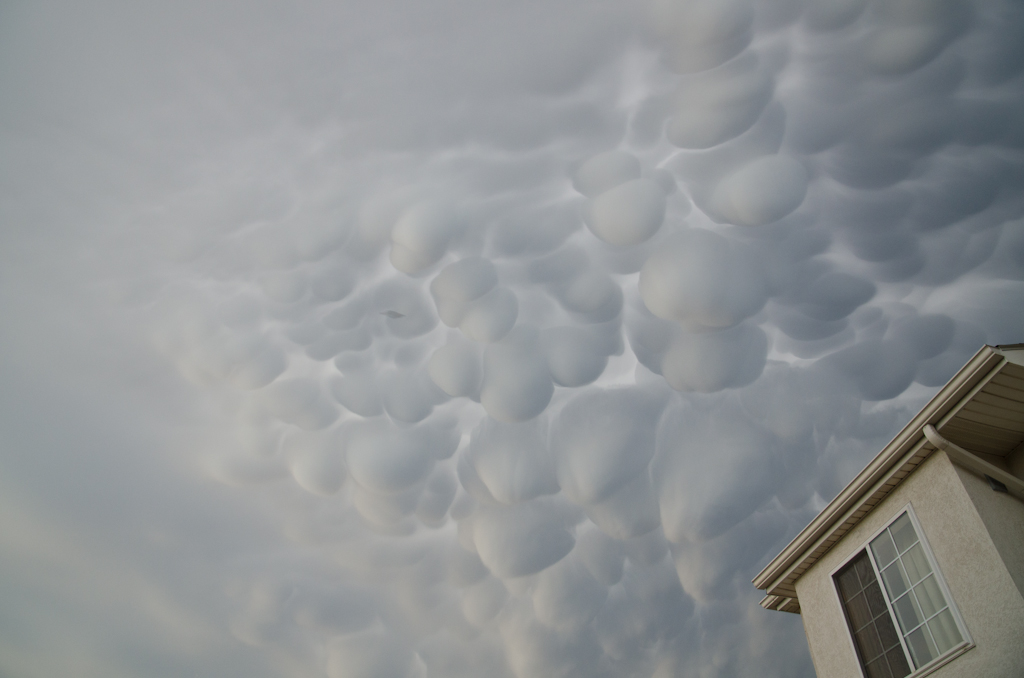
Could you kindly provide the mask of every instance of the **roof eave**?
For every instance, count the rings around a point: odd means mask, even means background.
[[[770,593],[772,586],[784,578],[795,565],[838,523],[858,508],[871,493],[872,488],[916,445],[924,439],[923,428],[929,424],[938,427],[956,406],[984,383],[989,375],[1005,361],[1004,355],[995,348],[985,345],[967,363],[892,440],[753,580],[755,586]]]

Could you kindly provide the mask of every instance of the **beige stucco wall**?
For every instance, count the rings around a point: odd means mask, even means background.
[[[1024,503],[1011,495],[992,491],[986,480],[958,466],[953,465],[975,508],[985,525],[994,544],[1017,587],[1019,593],[1024,594]],[[1024,675],[1023,667],[1020,675]]]
[[[891,521],[907,503],[911,503],[975,647],[929,675],[939,678],[974,675],[995,678],[1018,678],[1024,674],[1024,599],[1007,569],[959,473],[943,452],[937,452],[928,459],[797,581],[796,587],[811,653],[819,678],[861,678],[860,669],[830,573],[850,556],[864,546],[868,538]],[[996,521],[1002,508],[998,507],[989,514]],[[987,513],[990,508],[985,500],[978,500]]]

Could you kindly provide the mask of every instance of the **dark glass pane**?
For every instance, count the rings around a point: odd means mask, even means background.
[[[867,587],[868,584],[876,580],[875,574],[869,559],[865,550],[853,563],[854,568],[857,572],[863,587]]]
[[[872,662],[865,664],[865,667],[868,678],[893,678],[885,657],[883,656]]]
[[[911,672],[902,647],[898,646],[888,652],[887,655],[893,678],[902,678]]]
[[[860,629],[870,622],[875,615],[870,612],[865,598],[863,592],[853,597],[847,604],[847,611],[851,625],[855,631]]]
[[[853,567],[849,567],[837,575],[837,581],[844,600],[848,600],[854,595],[859,592],[862,588],[858,580],[857,573]]]
[[[900,643],[899,635],[889,615],[885,615],[876,621],[876,625],[882,645],[887,651],[894,647],[898,647]]]
[[[867,664],[884,654],[884,650],[880,641],[874,624],[870,624],[863,629],[855,634],[856,643],[861,651],[861,656]]]
[[[867,552],[863,551],[854,558],[845,569],[835,575],[837,586],[842,591],[845,582],[849,586],[856,579],[859,585],[864,587],[863,591],[852,590],[850,596],[844,598],[843,604],[862,666],[869,677],[902,678],[910,673],[898,634],[881,587],[874,572]]]
[[[888,612],[881,589],[876,581],[866,588],[864,592],[873,618]]]

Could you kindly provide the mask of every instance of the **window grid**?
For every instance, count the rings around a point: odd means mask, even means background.
[[[905,511],[872,541],[869,548],[875,572],[879,574],[888,595],[888,601],[900,628],[901,634],[916,668],[920,668],[942,655],[963,640],[909,515]]]
[[[862,665],[868,678],[902,678],[911,672],[900,635],[896,628],[868,554],[865,549],[853,559],[835,577],[844,609]]]
[[[940,574],[932,567],[932,559],[909,505],[894,520],[840,568],[832,574],[864,674],[868,678],[901,678],[927,666],[965,642],[965,636]],[[874,591],[885,609],[881,616],[856,599],[865,597],[869,589]],[[865,623],[865,612],[872,618]]]

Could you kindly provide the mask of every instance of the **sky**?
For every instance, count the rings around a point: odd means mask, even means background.
[[[0,5],[0,593],[0,675],[101,677],[557,678],[813,677],[799,616],[762,610],[750,580],[983,344],[1024,342],[1024,5],[1012,0],[559,0],[54,2],[11,0]]]

